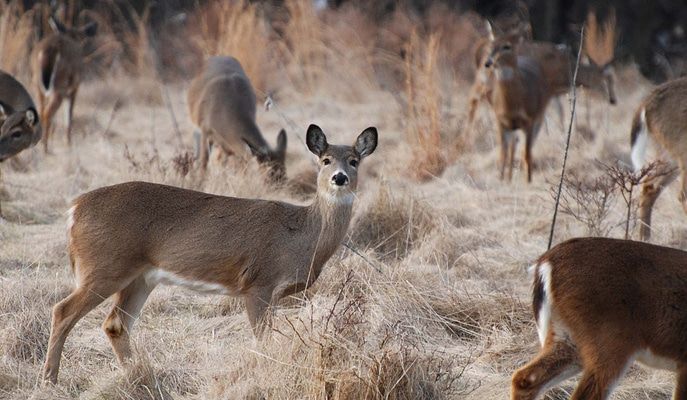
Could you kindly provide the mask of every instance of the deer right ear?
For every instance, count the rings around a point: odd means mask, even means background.
[[[320,127],[316,125],[312,124],[308,127],[306,138],[306,143],[308,148],[311,152],[319,157],[325,152],[328,146],[327,142],[326,137]]]
[[[55,33],[65,33],[66,31],[66,27],[59,22],[54,16],[50,16],[48,21],[51,28]]]

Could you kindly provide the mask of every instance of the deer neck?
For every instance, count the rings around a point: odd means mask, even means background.
[[[310,284],[318,277],[325,263],[334,253],[338,248],[346,234],[351,219],[354,194],[352,193],[340,196],[333,196],[328,193],[322,193],[318,191],[318,193],[314,201],[308,208],[308,221],[314,235],[313,241],[314,245],[314,251],[311,259]]]

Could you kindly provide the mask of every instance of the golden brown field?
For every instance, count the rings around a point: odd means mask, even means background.
[[[511,373],[538,352],[526,267],[546,249],[553,205],[551,187],[558,181],[569,114],[566,98],[564,126],[551,109],[533,151],[537,168],[531,185],[527,185],[519,167],[511,184],[498,180],[496,137],[488,108],[482,105],[474,139],[461,136],[470,81],[470,45],[478,35],[476,17],[435,12],[436,20],[420,22],[401,14],[384,27],[349,9],[318,16],[306,1],[286,1],[293,18],[284,23],[281,39],[271,37],[252,8],[228,8],[192,18],[205,18],[207,31],[178,31],[201,54],[233,54],[243,62],[263,101],[267,92],[274,94],[274,108],[258,110],[258,123],[271,145],[282,126],[288,133],[287,184],[277,188],[264,184],[258,164],[212,161],[204,181],[184,161],[193,144],[185,97],[187,78],[161,79],[147,65],[145,41],[138,37],[138,63],[112,62],[83,84],[76,104],[74,146],[67,147],[62,118],[58,118],[50,156],[37,146],[2,166],[3,180],[0,198],[5,219],[0,225],[0,399],[507,399]],[[51,307],[69,292],[73,284],[66,251],[65,214],[75,196],[102,186],[132,180],[159,182],[220,194],[307,203],[311,196],[315,167],[302,139],[309,123],[319,124],[333,143],[350,143],[367,126],[377,126],[381,137],[377,151],[362,163],[359,193],[346,244],[329,262],[313,289],[282,302],[276,313],[270,337],[255,341],[240,300],[218,296],[203,296],[177,287],[157,287],[146,304],[132,335],[138,361],[132,370],[120,370],[100,326],[109,310],[109,300],[81,320],[66,340],[58,386],[42,386],[40,375],[48,339]],[[617,72],[618,106],[612,107],[600,98],[579,91],[577,119],[570,150],[569,175],[589,179],[605,172],[599,164],[629,163],[629,133],[633,112],[650,87],[632,66],[623,66]],[[679,248],[687,248],[687,231],[674,184],[656,203],[652,241]],[[614,395],[614,399],[668,399],[673,386],[672,375],[634,366]],[[624,236],[625,205],[617,194],[602,221],[602,233],[614,237]],[[586,225],[568,214],[560,214],[554,242],[589,233]],[[549,394],[551,399],[564,399],[574,384],[571,379]],[[2,64],[30,84],[20,56],[16,65]],[[114,48],[125,43],[103,28],[103,43]]]

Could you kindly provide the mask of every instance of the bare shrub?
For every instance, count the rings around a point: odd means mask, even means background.
[[[430,34],[425,43],[414,31],[406,48],[405,66],[406,82],[405,90],[407,105],[407,140],[413,152],[412,172],[418,180],[426,180],[441,175],[447,163],[441,131],[441,101],[438,80],[437,62],[439,47],[439,34]]]
[[[427,205],[407,194],[394,193],[387,184],[381,185],[374,199],[368,208],[355,218],[351,239],[354,246],[372,249],[384,259],[403,259],[416,243],[421,242],[431,230],[435,228],[435,218],[431,209]]]
[[[607,219],[616,198],[616,185],[614,180],[606,174],[595,178],[580,178],[572,173],[564,177],[560,201],[561,212],[571,216],[586,226],[588,236],[607,236],[615,225]],[[555,200],[556,194],[556,187],[551,187],[551,195]]]

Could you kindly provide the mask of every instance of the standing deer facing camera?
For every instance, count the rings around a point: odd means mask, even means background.
[[[24,86],[9,74],[0,70],[0,162],[5,160],[34,145],[40,140],[42,132],[34,102]],[[0,207],[0,217],[2,212]]]
[[[526,176],[527,182],[531,182],[532,171],[531,149],[541,126],[545,109],[550,97],[547,92],[545,79],[537,62],[532,57],[518,56],[517,47],[522,41],[522,37],[511,35],[497,37],[490,35],[491,51],[485,62],[485,67],[493,69],[493,82],[488,99],[496,117],[500,143],[500,176],[502,180],[506,177],[511,181],[518,128],[525,133],[525,142],[524,159],[527,172]]]
[[[378,131],[370,127],[361,133],[353,146],[329,145],[320,127],[311,124],[306,135],[307,146],[319,159],[316,198],[310,206],[297,206],[281,202],[218,196],[174,187],[142,182],[132,182],[101,188],[85,194],[76,199],[68,217],[69,252],[77,288],[54,307],[50,337],[44,371],[44,379],[56,383],[61,353],[66,338],[76,322],[105,299],[114,295],[114,305],[103,325],[119,363],[124,364],[131,358],[129,332],[149,294],[157,284],[176,284],[202,292],[242,296],[245,300],[249,322],[258,337],[269,323],[268,309],[282,298],[306,289],[316,280],[326,262],[338,248],[347,231],[358,181],[359,163],[376,149]]]
[[[201,131],[201,139],[197,146],[202,170],[206,170],[211,146],[216,143],[229,155],[235,154],[247,158],[249,150],[259,162],[269,166],[271,178],[278,181],[285,177],[285,156],[287,143],[286,132],[282,129],[278,135],[276,149],[272,150],[256,124],[256,97],[251,83],[238,60],[232,57],[210,57],[199,75],[192,81],[187,97],[191,118]]]
[[[676,371],[677,383],[672,400],[687,400],[687,284],[687,252],[640,242],[603,238],[578,238],[561,243],[542,255],[534,266],[533,308],[542,349],[537,357],[513,374],[511,400],[533,400],[543,396],[546,390],[581,371],[582,376],[570,400],[603,400],[609,398],[615,386],[635,360],[651,367]]]
[[[34,83],[37,89],[40,112],[40,118],[44,126],[45,136],[43,140],[44,151],[48,154],[48,144],[50,135],[52,131],[52,119],[65,98],[68,102],[66,111],[66,128],[68,144],[71,144],[71,134],[73,110],[80,82],[84,60],[83,51],[84,42],[89,37],[95,35],[98,25],[94,22],[89,23],[78,29],[68,28],[52,17],[48,20],[54,32],[40,41],[37,45],[33,57],[33,75]]]
[[[685,132],[685,108],[684,103],[687,98],[687,78],[680,78],[663,84],[654,89],[645,99],[636,111],[632,124],[631,133],[632,162],[636,171],[642,170],[646,163],[646,149],[650,142],[655,145],[657,152],[654,157],[660,161],[657,170],[652,172],[642,185],[639,210],[640,224],[640,240],[649,240],[651,233],[651,218],[653,205],[665,187],[669,185],[679,174],[681,178],[679,200],[687,213],[687,132]]]

